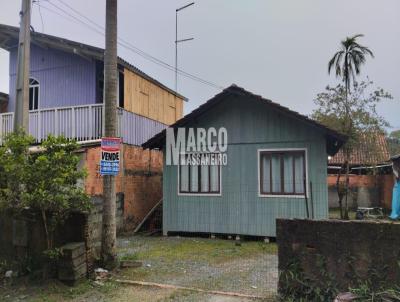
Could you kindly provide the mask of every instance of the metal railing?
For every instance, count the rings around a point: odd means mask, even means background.
[[[90,105],[63,107],[49,108],[29,111],[29,134],[33,136],[38,144],[50,134],[57,136],[62,135],[70,139],[75,139],[80,142],[95,140],[102,138],[103,128],[103,104],[94,104]],[[121,137],[124,143],[135,145],[140,145],[163,129],[167,127],[165,124],[127,111],[118,107],[117,114],[117,136]],[[13,113],[4,113],[0,115],[0,144],[5,135],[13,132]]]

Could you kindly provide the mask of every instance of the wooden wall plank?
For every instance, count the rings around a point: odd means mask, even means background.
[[[172,124],[183,116],[183,100],[177,97],[171,93],[125,68],[124,73],[125,84],[124,82],[125,106],[125,110],[141,115],[168,125]]]

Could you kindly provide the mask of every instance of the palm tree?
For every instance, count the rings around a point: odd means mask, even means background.
[[[357,39],[364,36],[362,34],[358,34],[351,37],[346,37],[346,39],[341,41],[341,49],[334,54],[328,64],[328,73],[330,73],[333,67],[335,70],[336,77],[341,77],[345,84],[345,95],[344,104],[345,114],[344,127],[346,135],[350,136],[352,129],[352,122],[350,114],[349,102],[348,97],[350,93],[350,87],[351,81],[355,82],[356,75],[359,75],[361,66],[366,62],[366,56],[369,55],[375,57],[370,49],[357,43]],[[344,149],[345,160],[344,164],[346,171],[344,192],[341,191],[339,184],[340,172],[338,176],[337,184],[340,206],[341,218],[348,219],[348,199],[349,177],[349,159],[352,150],[350,144],[345,144]],[[344,193],[345,195],[345,211],[343,216],[342,210],[341,195]]]
[[[117,0],[106,0],[106,27],[104,65],[104,91],[105,131],[104,135],[107,137],[116,137],[116,120],[117,106],[116,102],[117,96],[117,77],[118,73],[117,66]],[[114,269],[117,263],[116,248],[116,220],[115,216],[116,208],[116,193],[115,176],[107,175],[103,177],[103,195],[104,199],[103,204],[102,227],[101,260],[104,266],[109,269]]]
[[[357,43],[357,39],[364,36],[362,34],[358,34],[351,37],[346,37],[346,39],[341,42],[341,50],[337,51],[329,62],[328,65],[328,72],[329,74],[334,66],[335,70],[336,77],[341,77],[345,83],[346,93],[347,95],[349,93],[351,80],[355,81],[355,76],[360,74],[360,69],[361,65],[365,63],[367,54],[374,58],[372,51],[368,48]]]

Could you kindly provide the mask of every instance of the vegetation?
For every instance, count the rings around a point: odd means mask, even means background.
[[[395,130],[397,131],[392,131],[387,139],[388,147],[390,155],[393,156],[400,154],[400,130]]]
[[[345,201],[344,213],[343,214],[341,201],[340,203],[341,213],[341,218],[348,218],[348,204],[347,199],[349,192],[348,179],[349,169],[349,157],[352,151],[360,146],[361,141],[370,149],[365,151],[373,154],[379,151],[374,143],[378,134],[383,133],[384,129],[388,124],[385,119],[378,114],[375,107],[380,103],[386,100],[392,99],[392,95],[380,88],[372,89],[373,83],[371,80],[353,83],[353,88],[348,95],[346,89],[341,83],[334,87],[327,87],[325,91],[318,94],[314,102],[318,107],[313,113],[313,118],[333,129],[334,129],[348,136],[348,140],[343,148],[345,159],[344,167],[346,171],[346,178],[345,183],[339,183],[340,173],[338,176],[337,185],[339,201],[344,197]],[[375,162],[369,162],[364,164],[373,165],[378,164]],[[371,142],[366,144],[364,142]]]
[[[0,210],[9,211],[15,216],[25,211],[39,215],[45,229],[47,244],[47,254],[55,257],[57,250],[53,250],[54,232],[63,222],[73,210],[86,211],[90,208],[89,198],[84,191],[83,187],[78,184],[86,175],[85,170],[78,170],[79,157],[76,151],[79,145],[62,137],[57,138],[50,136],[39,146],[30,149],[34,141],[32,137],[20,132],[8,135],[0,149]]]
[[[325,91],[318,94],[315,103],[318,107],[313,113],[313,118],[326,125],[344,134],[349,138],[346,144],[342,148],[345,158],[342,169],[345,169],[345,181],[342,185],[340,182],[340,172],[337,181],[337,187],[342,218],[348,219],[349,172],[350,172],[349,162],[352,151],[356,148],[361,139],[373,141],[378,133],[383,132],[383,128],[389,124],[376,112],[376,105],[386,99],[390,99],[393,97],[381,88],[371,90],[372,81],[368,80],[360,82],[356,82],[356,76],[360,74],[361,67],[366,61],[368,55],[373,57],[372,51],[358,43],[356,40],[364,35],[356,35],[347,38],[341,42],[341,49],[336,52],[328,64],[328,72],[335,71],[335,75],[341,79],[344,84],[339,84],[335,87],[327,87]],[[343,212],[342,198],[346,199]]]
[[[362,34],[358,34],[351,37],[346,37],[346,39],[341,42],[341,49],[335,53],[331,59],[328,64],[328,72],[329,74],[334,67],[336,76],[341,78],[345,84],[346,93],[349,93],[351,81],[355,82],[355,76],[360,74],[360,66],[366,62],[366,56],[369,55],[373,57],[372,51],[366,47],[361,45],[357,43],[357,39],[364,36]]]
[[[356,83],[355,76],[359,75],[361,66],[366,62],[366,56],[369,55],[373,57],[373,52],[366,47],[358,44],[357,39],[364,35],[358,34],[341,41],[341,49],[334,54],[328,64],[328,74],[334,68],[336,77],[341,78],[344,83],[344,87],[338,84],[337,88],[335,100],[332,100],[334,105],[339,102],[341,106],[332,106],[339,110],[335,113],[341,115],[335,123],[334,129],[338,130],[349,137],[349,141],[343,148],[345,159],[344,165],[346,173],[346,177],[344,187],[344,191],[339,188],[339,173],[337,184],[340,207],[342,210],[342,197],[345,196],[345,208],[343,217],[347,219],[348,217],[348,213],[347,194],[349,186],[349,161],[352,148],[352,142],[351,144],[353,129],[354,125],[358,125],[353,120],[350,100],[351,82]],[[323,108],[322,112],[315,117],[320,118],[323,113],[331,108],[330,103],[327,107]],[[319,121],[324,122],[324,120],[332,120],[334,116],[329,114],[328,118],[323,118]],[[317,97],[317,104],[320,97]],[[327,91],[331,90],[328,86]],[[324,102],[322,105],[327,105]]]
[[[308,278],[301,266],[301,265],[298,259],[293,259],[286,270],[282,271],[280,276],[279,295],[281,301],[290,302],[309,302],[307,301],[319,302],[332,301],[339,292],[332,276],[327,272],[325,263],[323,258],[320,256],[318,260],[318,272],[319,270],[321,275],[320,282]]]
[[[124,249],[120,249],[123,260],[135,260],[144,259],[148,260],[161,259],[167,262],[178,259],[182,261],[195,261],[199,262],[204,261],[215,264],[224,262],[236,258],[247,257],[264,253],[269,254],[277,254],[277,244],[265,244],[264,242],[254,241],[245,242],[238,247],[233,240],[228,240],[193,238],[183,238],[179,241],[169,237],[167,241],[163,238],[148,238],[146,244],[146,248],[134,253],[125,253]],[[132,246],[136,246],[134,243]]]
[[[326,259],[321,255],[317,253],[317,271],[319,275],[312,279],[305,273],[298,258],[294,258],[287,268],[281,272],[280,278],[279,295],[281,301],[290,302],[298,301],[303,302],[318,302],[333,301],[340,292],[352,292],[356,297],[354,301],[389,302],[396,302],[400,301],[400,288],[397,284],[390,287],[385,284],[387,277],[386,267],[376,270],[369,270],[368,278],[362,278],[357,274],[352,257],[347,257],[346,262],[348,266],[347,277],[352,279],[351,284],[347,290],[340,288],[335,281],[335,277],[329,273],[326,263]]]
[[[394,130],[396,131],[392,131],[389,136],[391,138],[395,139],[400,140],[400,130]]]

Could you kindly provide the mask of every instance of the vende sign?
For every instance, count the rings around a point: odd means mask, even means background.
[[[101,151],[100,174],[103,175],[118,175],[119,171],[120,151],[121,138],[110,138],[106,137],[101,139]]]

